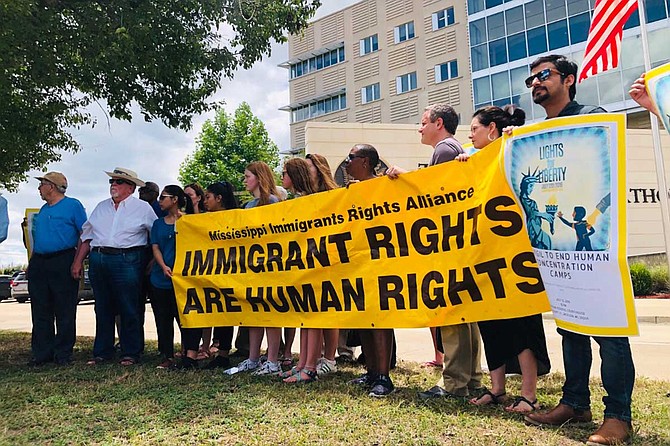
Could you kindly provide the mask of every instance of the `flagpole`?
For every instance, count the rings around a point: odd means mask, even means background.
[[[657,116],[650,111],[651,130],[653,141],[653,149],[656,167],[657,180],[659,189],[659,200],[661,207],[662,219],[665,244],[666,260],[668,267],[668,271],[670,271],[670,214],[668,202],[668,188],[666,182],[665,170],[663,154],[661,149],[660,132]],[[637,0],[640,20],[640,29],[643,51],[645,67],[645,73],[651,70],[651,64],[647,37],[646,18],[646,13],[643,0]]]

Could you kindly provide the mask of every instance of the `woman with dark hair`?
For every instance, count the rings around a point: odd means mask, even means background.
[[[300,354],[298,364],[290,370],[280,374],[284,382],[289,383],[308,383],[317,380],[317,373],[316,368],[318,359],[321,355],[321,346],[323,345],[322,330],[314,328],[301,328],[300,335]],[[309,162],[301,158],[292,158],[285,162],[282,174],[282,186],[298,197],[316,193],[316,187],[310,174]]]
[[[184,186],[184,191],[191,201],[194,209],[194,214],[205,212],[204,199],[205,194],[201,186],[197,183],[192,183]]]
[[[536,397],[537,377],[549,373],[550,364],[541,314],[524,317],[499,320],[483,321],[478,323],[483,341],[488,367],[490,371],[492,386],[491,390],[487,390],[480,396],[469,401],[473,404],[478,405],[498,404],[502,403],[506,394],[506,373],[521,373],[522,377],[521,395],[505,408],[507,411],[519,413],[530,413],[540,408]],[[481,108],[474,113],[471,125],[470,138],[475,149],[481,149],[501,136],[502,128],[523,125],[525,121],[525,111],[515,106],[509,105],[503,108],[492,106]],[[456,158],[460,161],[466,161],[469,156],[462,154]]]
[[[234,188],[231,183],[224,181],[211,184],[206,188],[204,202],[207,212],[215,212],[239,208],[237,199],[234,193]],[[234,329],[231,325],[226,327],[214,327],[213,334],[213,344],[218,346],[215,356],[204,368],[206,369],[225,368],[230,367],[230,361],[229,356],[232,344]]]
[[[178,185],[167,185],[159,196],[159,205],[162,211],[167,212],[166,216],[155,221],[152,228],[150,238],[155,261],[150,274],[150,280],[153,291],[151,298],[151,304],[156,322],[158,342],[158,348],[164,359],[157,368],[165,369],[174,367],[174,319],[179,323],[177,305],[172,280],[172,269],[174,265],[176,253],[175,226],[176,221],[185,213],[192,214],[193,210],[192,202]],[[184,329],[182,331],[182,339],[195,337],[195,345],[187,346],[187,355],[184,359],[183,366],[187,368],[194,368],[197,352],[197,346],[200,334],[200,329]]]
[[[334,358],[338,350],[341,357],[353,361],[353,349],[345,344],[349,330],[332,329],[323,329],[323,337],[324,343],[323,352],[323,357],[318,360],[317,367],[317,373],[319,376],[338,371]],[[321,192],[335,189],[339,187],[333,178],[330,167],[326,158],[319,154],[307,154],[306,159],[309,166],[310,174],[318,192]]]
[[[279,348],[281,340],[281,328],[271,327],[249,327],[249,357],[237,365],[237,372],[251,372],[255,375],[277,375],[281,370],[279,362]],[[280,202],[279,195],[270,166],[259,161],[250,163],[245,170],[243,181],[247,190],[255,197],[245,205],[245,209]],[[260,356],[260,349],[265,331],[267,334],[267,361],[261,365]]]

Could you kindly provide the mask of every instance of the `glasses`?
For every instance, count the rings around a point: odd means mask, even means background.
[[[556,73],[562,76],[565,76],[565,74],[554,69],[546,68],[532,75],[525,79],[525,84],[527,88],[531,88],[533,83],[536,78],[541,82],[546,81],[550,77],[552,73]]]
[[[160,195],[159,200],[162,200],[166,198],[174,198],[174,195]]]
[[[52,183],[47,182],[43,182],[39,184],[38,189],[44,186],[52,184]]]
[[[114,184],[119,185],[126,184],[130,185],[134,185],[134,183],[121,179],[113,179],[113,178],[108,180],[110,185]]]
[[[349,162],[353,161],[356,158],[366,158],[366,156],[362,155],[358,155],[352,154],[350,153],[346,161]]]

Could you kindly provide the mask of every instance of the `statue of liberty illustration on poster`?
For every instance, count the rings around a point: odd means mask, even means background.
[[[586,334],[603,335],[629,335],[637,333],[632,291],[626,258],[625,149],[625,117],[617,114],[601,114],[555,119],[515,129],[512,137],[504,139],[504,163],[508,181],[518,200],[524,215],[526,227],[558,325],[566,329]]]

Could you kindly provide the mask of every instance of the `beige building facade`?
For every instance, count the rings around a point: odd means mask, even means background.
[[[421,144],[417,125],[357,124],[311,122],[306,125],[306,153],[318,153],[324,155],[328,160],[336,179],[341,179],[344,175],[345,160],[352,146],[362,142],[371,144],[378,150],[382,162],[387,166],[396,165],[408,170],[412,170],[426,166],[432,154],[432,147]],[[651,131],[643,129],[627,129],[627,154],[628,250],[629,256],[649,255],[665,252],[665,245],[659,200],[661,195],[658,188],[652,142]],[[455,137],[462,143],[468,142],[469,126],[460,125]],[[661,141],[662,147],[670,148],[670,135],[662,130]],[[666,179],[670,173],[670,154],[665,150]]]
[[[289,60],[281,65],[289,70],[290,103],[281,109],[290,113],[290,138],[291,152],[298,153],[305,148],[305,126],[308,122],[417,124],[426,105],[437,103],[449,103],[463,119],[468,121],[473,112],[469,57],[467,18],[464,1],[444,0],[365,0],[313,22],[302,34],[289,37]]]

